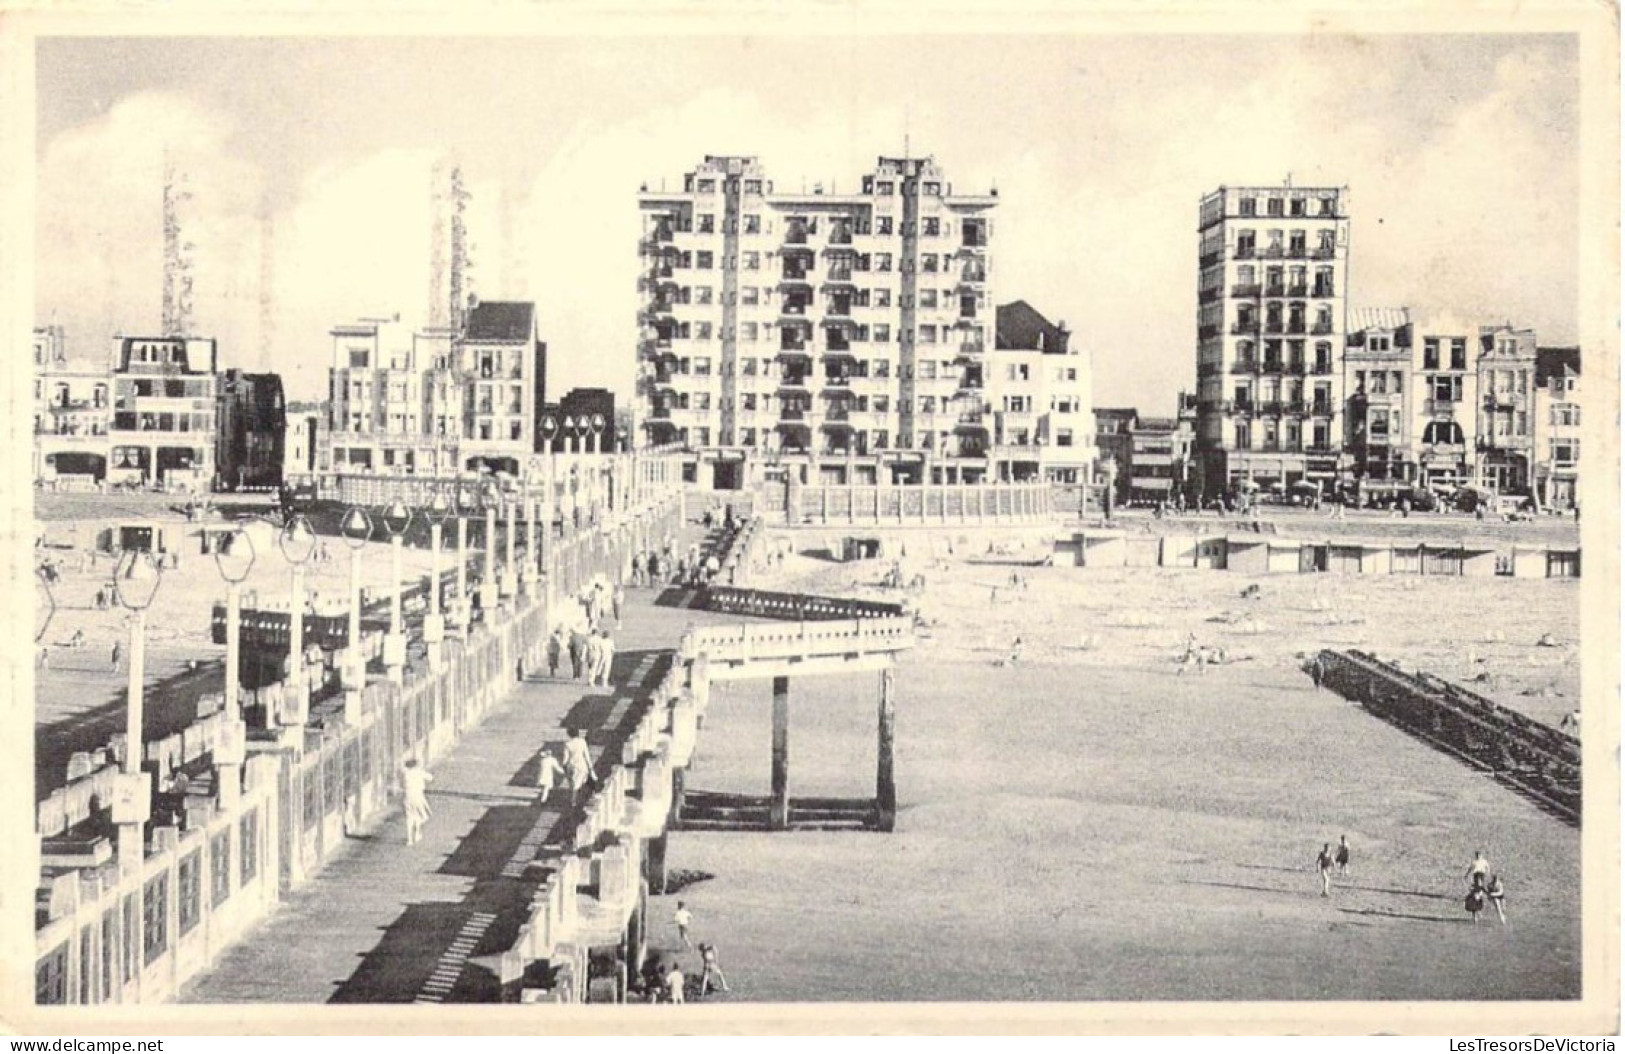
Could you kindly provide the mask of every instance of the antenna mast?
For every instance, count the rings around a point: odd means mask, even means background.
[[[191,273],[193,244],[184,240],[180,220],[180,206],[193,197],[185,188],[185,177],[173,162],[166,149],[164,157],[162,212],[163,237],[162,330],[164,336],[186,336],[191,328],[193,278]]]

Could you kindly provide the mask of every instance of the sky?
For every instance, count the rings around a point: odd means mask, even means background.
[[[64,326],[72,358],[102,361],[113,334],[157,332],[162,304],[161,190],[166,159],[184,178],[183,231],[193,248],[194,332],[218,338],[222,365],[282,373],[291,399],[325,394],[331,326],[363,317],[429,318],[432,171],[456,162],[471,190],[472,287],[484,299],[533,299],[550,353],[549,392],[599,384],[629,393],[635,353],[640,185],[676,184],[706,154],[756,154],[781,189],[853,188],[879,155],[933,155],[959,192],[1000,192],[992,275],[996,301],[1028,300],[1093,355],[1095,403],[1171,413],[1176,390],[1194,385],[1198,199],[1221,184],[1346,186],[1351,208],[1351,306],[1398,306],[1536,328],[1541,344],[1576,343],[1579,234],[1578,45],[1567,35],[1342,36],[834,35],[813,37],[672,35],[487,38],[41,38],[37,51],[36,322]]]

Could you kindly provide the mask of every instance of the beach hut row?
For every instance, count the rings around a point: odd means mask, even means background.
[[[1431,542],[1358,540],[1300,540],[1260,534],[1234,535],[1151,535],[1114,531],[1081,531],[1057,538],[1054,548],[1056,564],[1086,567],[1155,567],[1237,571],[1249,574],[1325,572],[1347,574],[1406,574],[1472,577],[1577,578],[1581,575],[1579,547],[1514,546],[1506,550],[1485,542],[1468,539]]]

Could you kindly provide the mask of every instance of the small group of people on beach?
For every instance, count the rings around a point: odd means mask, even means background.
[[[697,979],[697,997],[704,998],[714,990],[725,992],[731,991],[720,965],[715,943],[703,941],[695,945],[690,936],[694,916],[683,901],[678,901],[673,916],[673,924],[685,949],[699,951],[701,971]],[[657,962],[653,976],[645,978],[645,990],[649,1002],[685,1003],[690,978],[679,959],[673,957],[668,961],[663,959]]]
[[[1493,872],[1484,850],[1478,849],[1465,874],[1469,887],[1463,904],[1476,926],[1480,914],[1492,905],[1502,925],[1507,923],[1504,903],[1506,894],[1504,884],[1499,875]],[[1335,848],[1329,843],[1324,843],[1316,859],[1316,867],[1320,880],[1322,897],[1330,897],[1334,870],[1338,876],[1348,875],[1350,868],[1352,851],[1344,834]]]

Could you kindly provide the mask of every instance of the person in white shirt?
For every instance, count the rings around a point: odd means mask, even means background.
[[[674,1004],[681,1004],[685,1003],[684,992],[686,978],[679,964],[674,964],[672,969],[666,977],[669,1001]]]
[[[564,767],[568,776],[573,796],[578,795],[591,777],[592,769],[592,761],[587,742],[579,730],[571,730],[569,737],[564,746]]]
[[[403,764],[402,783],[407,830],[406,845],[413,845],[421,839],[423,825],[432,814],[426,796],[426,785],[434,780],[434,776],[420,765],[416,759],[409,759]]]
[[[673,917],[680,938],[684,944],[685,948],[693,948],[689,935],[689,929],[692,923],[692,913],[688,910],[683,902],[679,901]]]
[[[544,747],[538,760],[537,784],[543,803],[550,797],[557,784],[559,777],[564,775],[564,769],[552,749]]]

